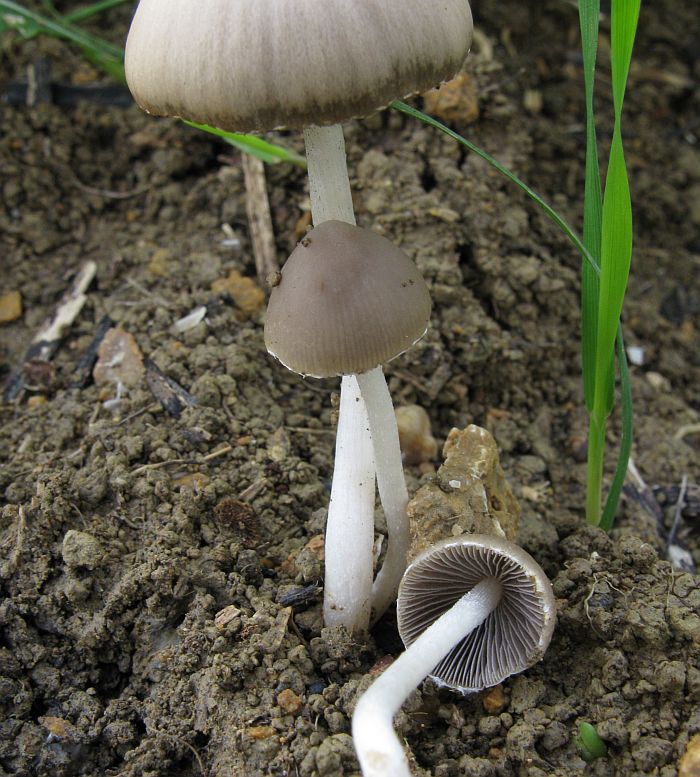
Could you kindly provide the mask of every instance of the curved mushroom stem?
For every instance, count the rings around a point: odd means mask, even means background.
[[[388,544],[385,560],[374,581],[372,596],[372,615],[374,622],[380,617],[395,598],[401,578],[406,568],[407,555],[410,543],[409,525],[406,510],[408,495],[404,477],[397,425],[392,400],[381,367],[377,367],[356,377],[365,404],[373,446],[378,489],[387,524]]]
[[[387,668],[362,696],[356,706],[352,720],[352,734],[363,777],[412,777],[403,748],[393,729],[393,717],[408,696],[457,643],[479,626],[498,605],[502,594],[502,584],[494,578],[486,578],[469,591],[419,636],[402,655]]]

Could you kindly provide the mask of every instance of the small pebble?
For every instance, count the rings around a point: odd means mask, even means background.
[[[302,700],[294,691],[288,688],[280,692],[277,698],[277,702],[284,714],[296,716],[300,713],[302,706]]]
[[[426,411],[418,405],[396,407],[395,413],[397,422],[401,452],[404,465],[415,465],[423,463],[435,458],[437,451],[437,444],[431,432],[430,421]]]
[[[214,281],[211,286],[212,290],[215,294],[229,294],[238,308],[247,317],[253,316],[265,306],[265,293],[256,283],[253,279],[242,275],[235,270],[231,270],[227,278],[221,278]]]
[[[435,89],[424,94],[424,104],[426,112],[448,123],[471,124],[479,118],[479,106],[475,81],[472,76],[466,73],[461,73],[453,79]]]
[[[144,372],[143,357],[134,337],[129,333],[119,328],[113,328],[107,331],[98,351],[98,358],[93,371],[93,377],[97,385],[111,384],[116,385],[121,384],[127,387],[135,387],[141,382]]]
[[[103,554],[102,547],[96,538],[87,533],[71,529],[65,534],[62,545],[62,555],[64,563],[70,568],[78,568],[93,569],[100,565]]]
[[[245,730],[248,736],[257,741],[267,739],[275,735],[275,731],[274,727],[262,725],[264,726],[253,726]]]
[[[700,734],[695,734],[690,740],[683,755],[680,760],[679,765],[678,777],[700,777]]]
[[[508,703],[502,685],[500,684],[488,690],[482,698],[482,703],[486,712],[490,714],[496,714],[500,713],[504,710]]]
[[[11,291],[4,294],[0,295],[0,324],[9,323],[18,319],[22,314],[22,301],[19,291]]]

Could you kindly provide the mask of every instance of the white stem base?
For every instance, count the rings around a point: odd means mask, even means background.
[[[342,379],[340,406],[336,443],[334,473],[326,529],[325,555],[324,622],[326,626],[343,625],[352,633],[366,632],[369,626],[372,590],[373,566],[372,552],[374,535],[375,468],[371,439],[366,432],[368,421],[364,403],[354,376],[347,376]]]
[[[458,642],[481,624],[499,603],[502,593],[502,585],[493,578],[487,578],[467,593],[420,635],[410,647],[379,676],[357,703],[352,721],[352,734],[363,777],[411,777],[407,759],[402,746],[393,729],[393,717],[408,696]]]
[[[405,570],[410,540],[408,519],[406,511],[408,496],[403,470],[396,419],[390,394],[381,367],[377,367],[356,377],[366,406],[373,447],[379,495],[386,519],[388,534],[388,546],[384,562],[375,579],[372,597],[373,621],[377,620],[395,598],[401,578]]]

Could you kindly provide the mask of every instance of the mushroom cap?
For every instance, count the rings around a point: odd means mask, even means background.
[[[441,541],[418,556],[407,569],[399,589],[397,611],[399,632],[407,647],[431,624],[465,594],[487,576],[501,581],[503,592],[498,606],[479,627],[461,641],[439,662],[429,676],[438,683],[463,692],[472,692],[496,685],[506,678],[527,668],[542,658],[550,641],[555,624],[556,608],[551,584],[541,568],[527,552],[509,541],[487,535],[465,535]]]
[[[468,0],[442,0],[438,3],[421,0],[210,0],[141,0],[134,16],[126,43],[125,62],[127,82],[136,102],[150,114],[182,117],[236,132],[335,123],[356,116],[369,114],[396,99],[434,86],[454,76],[467,56],[473,28]]]
[[[290,369],[300,374],[318,377],[363,373],[399,355],[423,336],[429,323],[431,303],[427,287],[415,264],[397,247],[387,239],[369,230],[343,222],[330,220],[309,231],[290,256],[281,271],[281,281],[271,292],[264,329],[265,343],[268,351]]]

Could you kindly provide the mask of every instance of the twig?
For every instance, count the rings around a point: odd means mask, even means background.
[[[48,362],[60,345],[61,339],[80,313],[87,299],[86,291],[96,274],[97,266],[95,262],[87,261],[75,277],[71,286],[59,302],[52,316],[46,320],[33,339],[31,344],[24,357],[22,366],[13,373],[4,392],[4,399],[9,402],[18,396],[25,387],[24,366],[31,361]]]
[[[285,427],[288,431],[306,434],[317,435],[335,435],[335,431],[333,429],[325,428],[315,429],[317,428],[299,427],[295,427],[287,426]]]
[[[271,216],[266,184],[264,165],[262,161],[252,155],[243,153],[242,161],[246,190],[246,210],[249,226],[258,279],[261,284],[265,284],[267,276],[279,270]]]
[[[171,739],[190,750],[190,751],[194,756],[197,762],[202,775],[206,776],[207,773],[198,751],[194,746],[189,743],[183,738],[174,734],[158,729],[152,729],[148,732],[154,734]]]
[[[26,518],[23,506],[19,505],[18,512],[16,539],[15,546],[8,561],[10,572],[14,572],[18,566],[24,543],[26,528]]]
[[[141,284],[132,278],[126,277],[126,283],[144,295],[150,298],[159,305],[167,309],[171,307],[170,303],[164,298],[158,295],[154,294]]]
[[[673,437],[674,440],[682,440],[687,435],[696,433],[700,432],[700,423],[696,423],[694,424],[689,424],[681,426],[675,433]]]
[[[178,420],[184,408],[196,406],[196,399],[175,381],[164,374],[151,359],[145,358],[144,362],[146,382],[153,395],[160,403],[167,413]]]
[[[78,388],[84,388],[88,383],[91,377],[93,367],[97,358],[97,352],[107,332],[114,324],[112,320],[109,316],[105,315],[99,322],[92,339],[88,347],[81,358],[75,370],[75,378],[71,386]]]
[[[115,424],[115,428],[123,425],[127,423],[137,417],[145,413],[154,411],[161,407],[160,403],[152,403],[139,409],[133,412],[119,421]]]
[[[202,462],[207,462],[226,454],[234,450],[230,444],[226,444],[226,445],[203,457]]]
[[[190,466],[197,466],[209,462],[226,454],[231,452],[233,449],[229,443],[222,447],[208,454],[200,459],[184,458],[176,458],[142,465],[133,470],[132,475],[136,475],[146,471],[154,470],[177,464],[184,464]]]
[[[668,535],[667,545],[670,546],[676,544],[675,541],[678,529],[682,516],[682,511],[685,505],[685,500],[688,483],[688,475],[684,474],[681,481],[681,484],[674,512],[674,517],[672,525]]]

